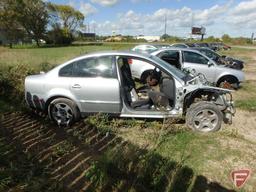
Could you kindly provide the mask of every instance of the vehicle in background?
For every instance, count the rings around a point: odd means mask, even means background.
[[[244,68],[244,62],[240,60],[225,56],[226,55],[220,55],[214,51],[208,48],[200,48],[196,47],[192,49],[194,49],[197,50],[213,60],[218,64],[221,64],[231,68],[238,69],[240,70]]]
[[[171,47],[170,45],[166,44],[141,44],[143,45],[138,45],[131,49],[132,51],[144,53],[149,53],[158,49],[167,48]]]
[[[223,43],[224,42],[220,42],[216,43],[218,46],[220,51],[221,49],[225,50],[230,50],[231,48],[232,47],[228,45]]]
[[[172,47],[183,48],[187,48],[196,47],[196,44],[192,43],[175,43],[170,46]]]
[[[176,68],[155,56],[138,54],[134,52],[118,52],[112,51],[110,52],[93,53],[76,58],[56,67],[47,73],[27,76],[25,80],[25,98],[29,107],[47,113],[52,120],[59,125],[69,125],[86,116],[93,113],[105,113],[121,117],[140,118],[185,118],[187,126],[195,131],[204,132],[216,131],[220,129],[222,122],[228,123],[232,123],[232,116],[235,112],[233,105],[232,96],[229,90],[213,87],[203,84],[201,75],[192,78]],[[153,68],[152,74],[157,73],[159,78],[158,91],[155,91],[149,88],[142,92],[137,88],[132,76],[130,68],[134,60],[143,62]]]
[[[241,83],[245,80],[244,72],[240,70],[230,68],[224,65],[218,65],[215,61],[196,50],[183,48],[178,48],[172,47],[174,48],[162,49],[151,52],[151,54],[160,58],[175,67],[181,69],[187,69],[194,70],[198,74],[202,74],[207,78],[208,82],[219,87],[228,88],[232,88],[237,89]],[[142,62],[134,62],[131,66],[132,72],[136,78],[138,78],[143,82],[145,82],[148,75],[153,69],[146,65]]]
[[[217,51],[218,50],[218,46],[214,45],[216,44],[210,43],[198,42],[200,43],[195,43],[195,47],[208,48],[214,51]]]

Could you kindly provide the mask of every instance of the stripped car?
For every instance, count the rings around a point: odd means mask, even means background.
[[[120,52],[112,51],[108,52],[93,53],[78,57],[58,66],[46,73],[42,74],[27,76],[25,80],[25,98],[29,107],[47,113],[51,119],[59,125],[68,125],[73,123],[81,117],[84,117],[93,113],[107,113],[118,117],[145,118],[185,118],[187,126],[196,131],[203,132],[208,132],[220,130],[223,121],[226,123],[231,123],[235,112],[232,98],[231,91],[206,85],[204,78],[200,75],[193,77],[186,74],[155,56],[130,52]],[[157,73],[159,90],[155,90],[148,86],[141,88],[137,87],[131,73],[130,66],[134,60],[143,61],[154,68],[152,73]]]

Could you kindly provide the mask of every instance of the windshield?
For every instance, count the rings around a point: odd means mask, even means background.
[[[186,79],[187,74],[173,66],[159,58],[157,56],[151,55],[150,58],[158,63],[166,69],[171,72],[176,76],[181,79],[184,80]]]
[[[216,61],[218,60],[220,56],[218,54],[213,51],[205,49],[203,49],[199,50],[199,51],[204,54],[208,57]]]

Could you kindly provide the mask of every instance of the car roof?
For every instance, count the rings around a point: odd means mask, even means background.
[[[127,50],[121,51],[111,50],[113,51],[99,51],[90,53],[80,56],[81,57],[87,57],[96,56],[111,55],[116,55],[131,56],[146,57],[150,56],[149,55],[145,53],[143,53],[132,51]]]
[[[185,48],[173,47],[169,47],[171,48],[167,48],[159,49],[157,50],[152,52],[151,54],[154,54],[152,55],[159,53],[163,51],[171,50],[184,51],[188,51],[197,53],[201,53],[199,51],[192,48]]]
[[[155,44],[138,44],[140,45],[136,45],[135,47],[142,46],[155,46]]]
[[[93,52],[81,55],[72,59],[71,59],[60,65],[58,66],[62,66],[67,64],[78,60],[92,57],[107,56],[116,56],[121,55],[119,56],[141,57],[139,58],[150,60],[150,54],[146,53],[143,52],[143,53],[133,51],[127,50],[129,51],[120,51],[112,50],[110,51],[101,51]]]
[[[192,49],[199,50],[206,50],[213,51],[213,50],[207,47],[195,47]]]

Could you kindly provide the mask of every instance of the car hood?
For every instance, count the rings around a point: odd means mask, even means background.
[[[242,71],[236,68],[233,68],[232,65],[227,65],[229,64],[225,65],[221,64],[217,66],[219,69],[227,70],[228,67],[228,71],[231,72],[237,73],[235,72],[240,71]]]

